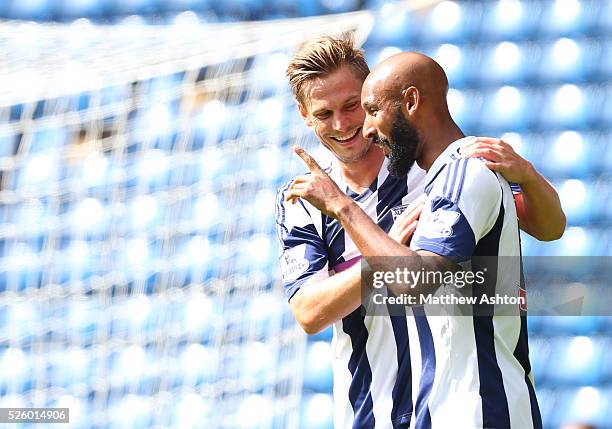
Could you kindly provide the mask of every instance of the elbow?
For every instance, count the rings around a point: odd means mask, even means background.
[[[561,227],[554,231],[552,231],[550,235],[545,241],[553,241],[558,240],[563,236],[566,226],[566,222],[564,221]]]
[[[559,218],[556,222],[550,223],[545,226],[541,225],[539,226],[528,224],[521,226],[521,229],[539,241],[548,242],[560,239],[564,234],[567,222],[565,214],[562,211]]]
[[[315,317],[306,317],[302,316],[300,317],[295,317],[298,323],[306,334],[313,335],[317,334],[323,330],[326,326],[321,320]]]
[[[320,333],[324,328],[325,327],[317,324],[311,324],[307,325],[301,324],[301,326],[304,331],[307,335],[314,335]]]
[[[548,232],[538,239],[542,241],[554,241],[560,239],[563,235],[566,229],[567,221],[565,214],[561,211],[561,216],[557,223],[547,231]]]
[[[327,323],[325,323],[325,319],[318,309],[309,305],[307,301],[304,300],[302,296],[296,294],[290,303],[295,319],[306,334],[311,335],[317,334],[327,327]]]
[[[565,214],[562,210],[561,213],[561,217],[557,231],[557,232],[554,237],[553,240],[557,240],[561,238],[563,235],[567,226],[567,219]]]

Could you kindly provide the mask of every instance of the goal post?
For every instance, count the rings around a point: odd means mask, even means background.
[[[373,21],[370,11],[339,15],[252,23],[202,24],[191,13],[183,13],[174,25],[149,26],[130,21],[115,26],[97,26],[80,19],[69,25],[0,22],[0,49],[4,56],[0,74],[0,405],[8,407],[69,407],[72,427],[107,426],[111,427],[298,428],[305,337],[294,321],[277,279],[277,245],[274,233],[274,190],[291,175],[303,169],[289,151],[292,144],[310,145],[315,139],[298,117],[284,71],[290,57],[301,44],[319,35],[353,31],[358,44],[364,43]]]

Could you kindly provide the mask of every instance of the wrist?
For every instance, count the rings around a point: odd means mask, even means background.
[[[528,187],[537,182],[538,173],[532,163],[528,161],[525,161],[524,170],[524,176],[523,180],[519,185],[524,188],[524,187]]]
[[[337,219],[341,221],[349,218],[351,210],[356,206],[355,202],[348,196],[344,196],[340,201],[335,210],[334,209],[334,214]]]

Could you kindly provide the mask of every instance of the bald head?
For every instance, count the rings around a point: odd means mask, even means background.
[[[423,104],[427,104],[431,107],[446,107],[446,97],[448,89],[448,80],[444,71],[438,63],[428,56],[413,52],[404,52],[389,57],[374,68],[364,83],[362,94],[368,96],[392,102],[401,102],[405,95],[405,91],[411,87],[416,88]]]
[[[375,67],[364,82],[361,95],[362,106],[366,114],[363,131],[365,137],[379,143],[391,160],[390,164],[399,166],[395,171],[404,172],[412,160],[416,160],[425,170],[449,143],[463,137],[463,133],[453,120],[450,114],[446,99],[448,88],[448,80],[442,67],[430,57],[419,53],[405,52],[390,57]]]

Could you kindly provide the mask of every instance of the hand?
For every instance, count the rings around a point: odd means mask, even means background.
[[[462,155],[467,158],[481,157],[486,159],[485,165],[490,169],[501,173],[507,181],[521,185],[533,179],[535,171],[531,163],[520,156],[514,150],[509,144],[500,139],[484,137],[476,137],[474,141],[462,149]]]
[[[423,194],[412,202],[405,210],[395,221],[388,235],[400,244],[408,244],[412,235],[414,232],[418,224],[418,219],[422,211],[427,195]]]
[[[317,163],[314,158],[305,151],[300,146],[294,146],[294,151],[306,164],[311,174],[309,175],[298,176],[293,182],[286,193],[285,200],[294,203],[299,198],[305,199],[321,211],[325,215],[337,218],[342,209],[354,201],[345,194],[329,176]]]

